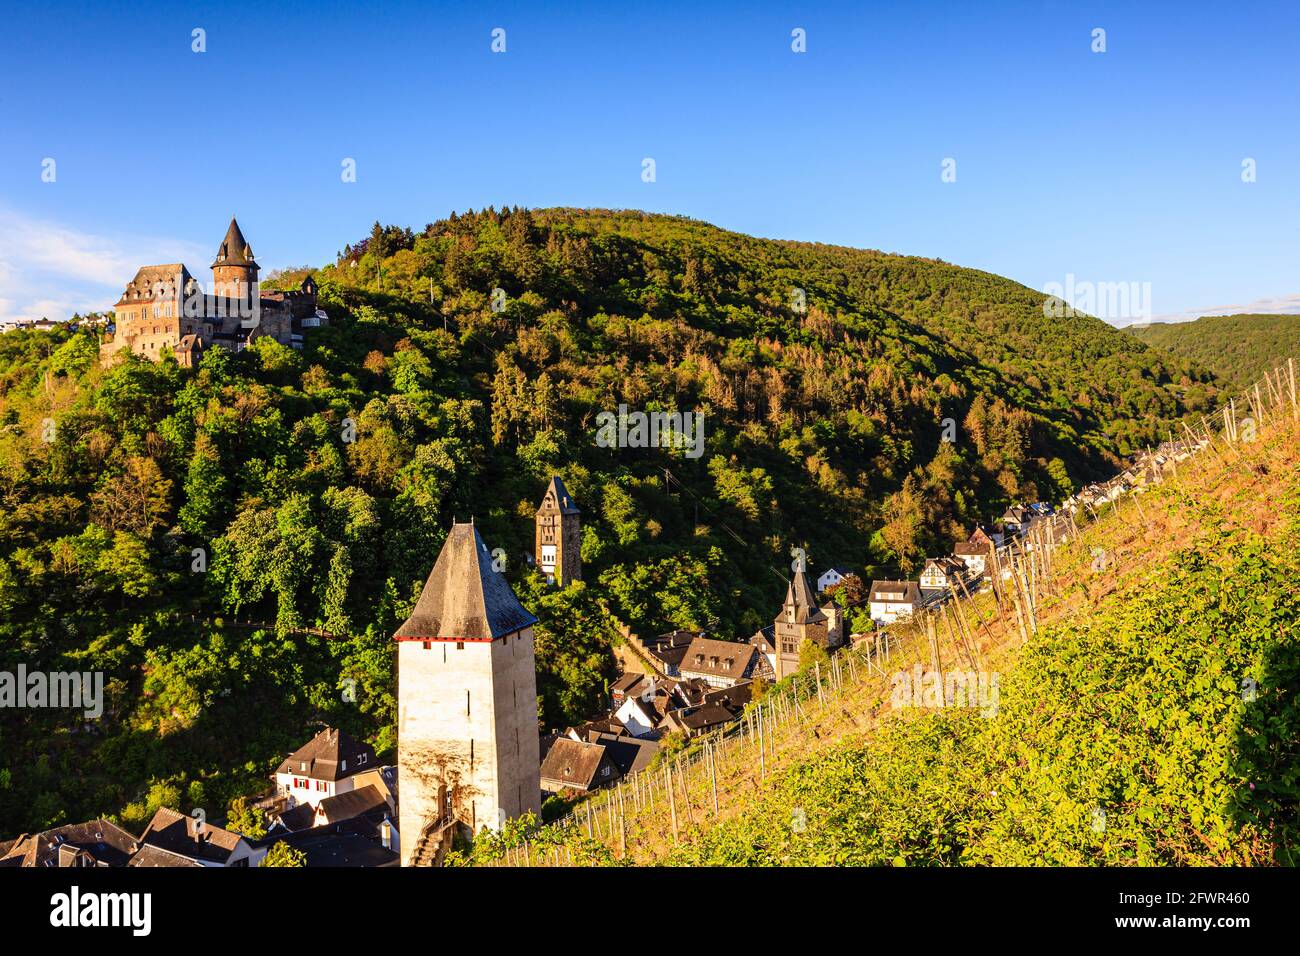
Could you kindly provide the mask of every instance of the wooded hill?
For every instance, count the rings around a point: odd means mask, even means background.
[[[1125,330],[1150,346],[1166,354],[1194,362],[1225,380],[1242,387],[1255,381],[1267,371],[1277,356],[1300,354],[1300,315],[1240,314],[1227,316],[1206,316],[1191,322],[1173,323],[1156,323],[1128,326]]]
[[[201,807],[216,821],[232,797],[263,785],[268,771],[323,723],[340,726],[389,754],[394,737],[391,633],[408,611],[452,519],[473,516],[489,546],[505,548],[519,598],[538,615],[539,716],[547,728],[578,720],[598,708],[613,670],[609,610],[642,634],[681,626],[745,638],[776,614],[793,545],[806,547],[813,572],[832,564],[908,570],[1015,499],[1050,498],[1112,470],[1120,455],[1161,438],[1172,419],[1210,407],[1219,393],[1213,375],[1091,318],[1046,319],[1041,294],[999,277],[934,261],[845,248],[754,239],[690,220],[632,212],[491,210],[451,217],[418,231],[379,226],[316,273],[331,326],[310,332],[300,353],[264,338],[239,356],[210,350],[196,371],[134,358],[101,370],[92,333],[15,331],[0,337],[0,669],[105,670],[107,714],[85,726],[66,712],[5,710],[0,719],[0,834],[115,813],[137,828],[156,806]],[[555,592],[526,571],[534,511],[550,474],[559,473],[583,510],[584,585]],[[705,414],[707,447],[698,460],[674,450],[597,448],[594,416],[622,403],[636,409],[687,409]],[[953,442],[940,442],[946,417],[957,425]]]

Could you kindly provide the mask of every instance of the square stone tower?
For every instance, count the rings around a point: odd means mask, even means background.
[[[581,580],[581,555],[580,510],[569,495],[561,479],[554,475],[536,514],[535,559],[538,567],[550,581],[563,587],[572,581]]]
[[[428,862],[428,837],[452,820],[475,833],[530,811],[540,813],[539,742],[533,627],[537,619],[521,606],[503,574],[493,569],[493,558],[473,524],[454,524],[411,615],[394,636],[398,646],[398,752],[399,828],[403,867]]]
[[[788,586],[786,597],[781,610],[775,619],[774,638],[776,654],[776,676],[778,680],[797,671],[800,649],[804,640],[811,640],[825,647],[830,647],[829,622],[827,616],[817,604],[815,594],[805,571],[801,569],[796,571],[794,577]]]

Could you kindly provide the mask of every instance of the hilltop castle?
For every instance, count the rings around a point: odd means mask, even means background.
[[[100,363],[108,364],[124,348],[155,361],[169,348],[183,367],[195,367],[204,349],[215,346],[239,352],[257,337],[268,336],[291,348],[301,348],[303,329],[325,325],[328,317],[317,308],[317,285],[309,275],[295,291],[261,291],[258,285],[259,265],[233,216],[212,266],[213,279],[211,291],[206,293],[182,263],[144,266],[128,284],[114,311],[114,330],[100,344]]]

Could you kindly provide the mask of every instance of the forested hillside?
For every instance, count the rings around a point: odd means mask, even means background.
[[[1293,356],[1300,352],[1300,315],[1242,314],[1227,316],[1209,316],[1183,323],[1158,323],[1130,326],[1125,329],[1145,343],[1166,354],[1194,362],[1225,380],[1241,387],[1250,385],[1271,369],[1278,356]]]
[[[1014,499],[1056,498],[1162,434],[1164,422],[1211,406],[1219,391],[1212,375],[1091,318],[1045,319],[1040,294],[1002,278],[934,261],[835,247],[752,239],[689,220],[634,212],[486,210],[435,223],[418,232],[381,226],[316,273],[330,321],[297,353],[264,338],[239,356],[211,350],[196,370],[134,358],[101,370],[92,332],[13,332],[0,337],[0,670],[104,670],[108,697],[104,719],[84,723],[65,711],[6,710],[0,718],[0,835],[113,812],[136,829],[160,803],[220,816],[231,798],[259,787],[279,759],[325,721],[370,740],[383,757],[394,744],[392,632],[411,606],[452,518],[474,518],[489,546],[505,548],[516,592],[538,616],[540,718],[550,727],[590,714],[612,672],[610,610],[640,632],[683,626],[743,638],[775,614],[792,545],[805,546],[814,571],[834,563],[905,571]],[[583,510],[584,584],[557,593],[525,571],[534,511],[549,475],[559,473]],[[697,460],[677,450],[597,448],[594,416],[618,406],[703,412],[708,446]],[[944,418],[957,425],[953,442],[940,442]]]

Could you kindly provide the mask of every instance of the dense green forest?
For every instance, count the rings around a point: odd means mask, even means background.
[[[1164,423],[1215,404],[1218,380],[1190,361],[1163,355],[1095,318],[1047,319],[1041,294],[1002,278],[936,261],[831,246],[753,239],[687,219],[631,212],[486,210],[412,229],[379,226],[315,273],[331,325],[309,332],[301,353],[264,338],[239,355],[210,350],[196,370],[134,358],[100,369],[91,331],[16,331],[0,337],[0,670],[104,671],[105,717],[86,722],[65,711],[8,709],[0,717],[0,835],[111,813],[138,829],[155,806],[203,807],[217,819],[233,797],[260,789],[277,761],[325,722],[346,728],[390,758],[394,741],[392,631],[410,609],[452,519],[473,516],[489,546],[506,549],[515,590],[538,618],[539,717],[548,728],[579,719],[598,707],[613,669],[611,613],[643,634],[678,626],[745,638],[777,612],[792,547],[805,547],[813,570],[833,564],[904,573],[1016,499],[1057,498],[1163,434]],[[583,510],[584,583],[551,590],[527,569],[534,511],[550,475],[559,473]],[[697,459],[671,448],[602,448],[594,442],[595,416],[622,403],[639,410],[691,410],[705,415],[706,451]]]
[[[1279,358],[1300,356],[1300,315],[1241,314],[1226,316],[1208,316],[1186,323],[1158,323],[1130,326],[1125,329],[1148,345],[1170,355],[1194,362],[1240,388],[1249,388],[1267,372],[1272,372]]]

